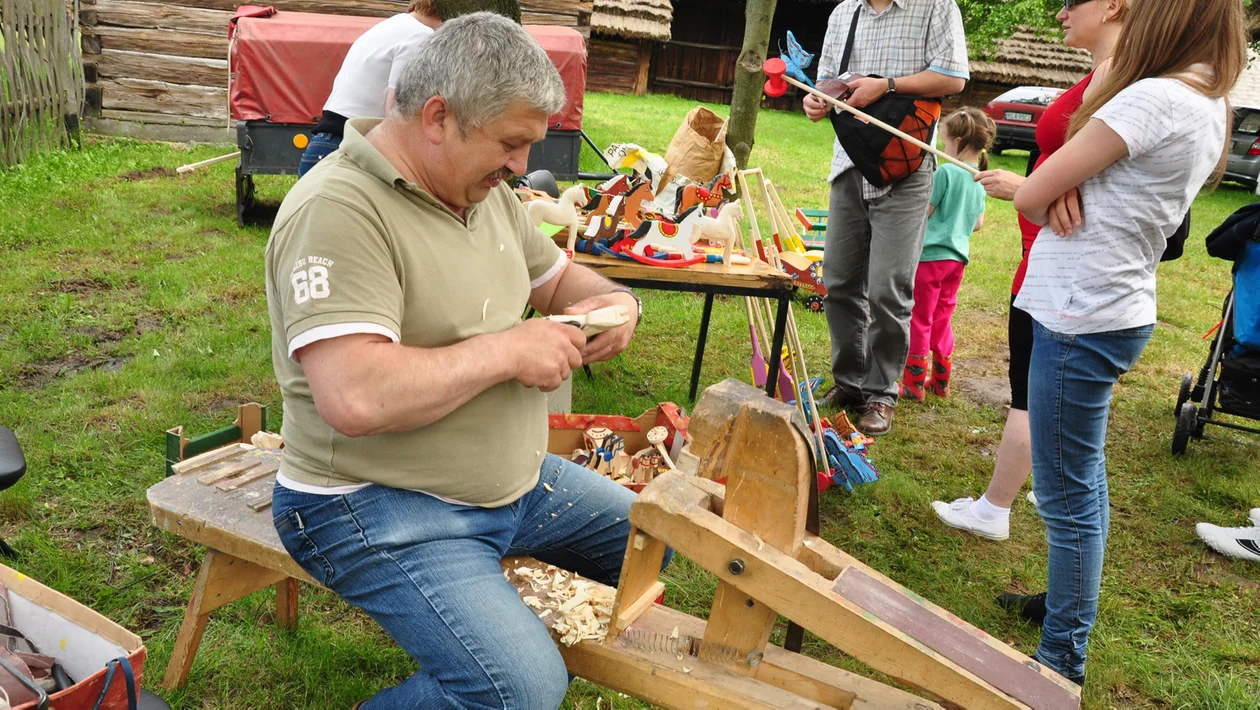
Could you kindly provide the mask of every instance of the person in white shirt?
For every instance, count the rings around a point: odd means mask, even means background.
[[[1109,523],[1109,503],[1104,451],[1111,394],[1117,379],[1134,365],[1150,339],[1156,320],[1156,268],[1167,241],[1208,179],[1220,180],[1227,145],[1229,114],[1226,98],[1246,64],[1244,20],[1240,0],[1141,0],[1133,4],[1117,45],[1110,74],[1072,117],[1067,144],[1047,160],[1015,193],[1015,208],[1033,223],[1046,225],[1030,250],[1028,274],[1015,304],[1035,320],[1029,387],[1029,401],[1034,487],[1048,539],[1048,586],[1042,638],[1035,658],[1078,684],[1084,684],[1087,642],[1097,616],[1103,559]]]
[[[335,79],[333,88],[324,105],[321,118],[312,131],[312,137],[302,156],[298,175],[303,176],[327,155],[338,149],[342,140],[345,121],[365,117],[384,117],[393,105],[395,85],[403,69],[419,47],[442,23],[434,0],[411,0],[407,12],[390,17],[369,29],[352,44]]]

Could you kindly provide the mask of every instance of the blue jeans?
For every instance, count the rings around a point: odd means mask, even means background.
[[[1102,567],[1109,525],[1109,503],[1104,450],[1110,405],[1115,382],[1136,363],[1153,333],[1153,326],[1086,335],[1068,335],[1054,332],[1035,322],[1029,380],[1029,404],[1034,488],[1040,513],[1047,528],[1048,556],[1048,586],[1042,638],[1035,658],[1066,677],[1078,678],[1084,675],[1088,638],[1097,616]]]
[[[299,178],[303,176],[313,168],[323,158],[339,149],[343,136],[320,132],[313,134],[301,157],[298,174]]]
[[[375,485],[346,495],[324,496],[275,487],[273,495],[274,523],[287,552],[314,578],[369,614],[421,667],[402,684],[382,691],[362,706],[367,710],[458,708],[554,709],[560,705],[569,684],[565,665],[543,622],[520,600],[517,589],[507,582],[498,562],[507,555],[528,555],[609,585],[617,584],[629,534],[628,512],[635,495],[630,490],[578,465],[548,454],[537,486],[512,504],[494,509],[454,505],[425,494]]]

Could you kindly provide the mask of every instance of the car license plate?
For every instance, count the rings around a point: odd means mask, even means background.
[[[1009,121],[1027,122],[1031,122],[1033,118],[1033,114],[1029,112],[1005,111],[1005,119]]]

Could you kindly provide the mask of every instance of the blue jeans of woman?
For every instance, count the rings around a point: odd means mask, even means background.
[[[1061,334],[1035,323],[1029,380],[1029,403],[1034,488],[1040,513],[1047,528],[1048,556],[1048,587],[1042,637],[1035,658],[1069,679],[1084,676],[1088,637],[1097,617],[1100,583],[1109,524],[1109,502],[1104,450],[1112,392],[1118,379],[1135,364],[1152,335],[1153,326],[1084,335]]]
[[[363,705],[366,710],[465,708],[555,709],[560,705],[568,685],[566,667],[542,621],[520,600],[517,589],[507,582],[498,562],[507,555],[528,555],[609,585],[617,584],[629,533],[628,511],[635,495],[619,484],[570,462],[547,455],[536,487],[512,504],[497,508],[454,505],[426,494],[376,485],[345,495],[316,495],[276,486],[273,495],[274,524],[287,551],[311,576],[369,614],[421,666],[417,672],[399,685],[380,692]]]
[[[298,173],[299,178],[303,176],[313,168],[323,158],[339,149],[344,136],[321,132],[313,134],[301,158]]]

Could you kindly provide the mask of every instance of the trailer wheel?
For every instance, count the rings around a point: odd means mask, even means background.
[[[238,226],[244,227],[246,223],[246,215],[255,204],[255,189],[252,175],[243,172],[239,163],[236,169],[236,178],[235,182],[236,192],[236,207]]]
[[[1181,455],[1186,452],[1188,443],[1196,427],[1197,421],[1197,407],[1192,403],[1187,402],[1181,407],[1174,432],[1171,445],[1171,451],[1173,455]]]

